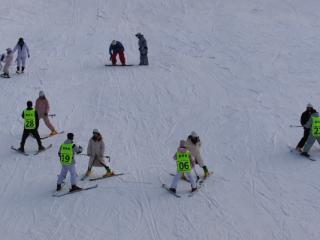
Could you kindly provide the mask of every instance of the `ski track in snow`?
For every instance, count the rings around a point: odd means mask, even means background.
[[[12,66],[12,79],[1,79],[2,84],[0,130],[0,234],[3,239],[145,239],[160,240],[169,239],[270,240],[319,239],[320,202],[319,167],[318,162],[311,162],[289,152],[287,145],[294,146],[302,134],[301,130],[287,127],[299,122],[299,116],[308,101],[318,106],[319,47],[318,34],[320,3],[314,0],[301,1],[243,1],[238,3],[229,0],[171,1],[75,1],[28,1],[15,0],[5,2],[0,8],[1,48],[13,47],[18,37],[24,36],[32,52],[24,75],[16,75]],[[29,136],[26,146],[28,158],[11,150],[10,145],[19,146],[23,124],[21,113],[27,100],[35,100],[40,90],[44,90],[50,101],[51,111],[57,116],[50,119],[57,129],[75,133],[75,141],[86,149],[93,128],[98,128],[103,134],[112,169],[125,175],[99,181],[96,189],[57,198],[52,197],[60,167],[57,154],[59,146],[65,139],[65,134],[46,139],[44,145],[53,144],[53,148],[36,156],[32,154],[37,148],[35,140]],[[180,181],[177,189],[183,198],[176,199],[161,188],[161,183],[170,184],[172,178],[168,173],[176,171],[175,163],[172,158],[180,139],[184,139],[193,130],[197,131],[203,141],[203,155],[208,167],[215,172],[192,198],[187,197],[190,184]],[[139,60],[135,32],[143,32],[148,42],[150,67],[106,68],[108,45],[114,38],[125,44],[127,63],[137,64]],[[83,175],[89,160],[84,156],[77,156],[77,172]],[[50,133],[41,119],[39,131],[41,136]],[[315,145],[310,153],[316,157],[319,153],[319,147]],[[103,169],[94,169],[94,176],[104,174]],[[68,176],[65,188],[71,187]],[[92,182],[79,182],[86,185]]]

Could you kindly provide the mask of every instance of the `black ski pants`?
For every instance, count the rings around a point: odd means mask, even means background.
[[[40,136],[37,129],[30,130],[26,129],[24,129],[20,145],[20,148],[24,150],[24,147],[26,140],[30,134],[33,135],[33,136],[37,141],[39,149],[42,145],[41,141]]]
[[[310,133],[310,129],[308,128],[304,128],[304,134],[300,141],[299,142],[297,146],[299,148],[303,148],[307,140]]]

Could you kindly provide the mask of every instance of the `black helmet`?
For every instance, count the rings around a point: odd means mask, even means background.
[[[33,102],[29,100],[28,102],[27,100],[27,106],[28,108],[32,108],[33,103],[31,103]]]
[[[67,137],[69,140],[73,140],[74,138],[74,134],[73,133],[69,133],[68,132]]]

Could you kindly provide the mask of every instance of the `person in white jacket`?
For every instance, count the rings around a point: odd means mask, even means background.
[[[2,77],[6,78],[10,78],[9,71],[10,67],[12,64],[14,56],[13,57],[13,52],[11,48],[8,48],[6,49],[7,53],[4,57],[3,62],[5,63],[3,69],[3,74],[0,75]]]
[[[26,59],[27,57],[30,58],[29,48],[28,47],[26,43],[25,43],[23,38],[21,36],[18,41],[16,45],[13,50],[13,52],[14,54],[17,50],[17,71],[16,71],[17,73],[23,73],[25,69]],[[20,72],[20,68],[21,68],[21,72]]]

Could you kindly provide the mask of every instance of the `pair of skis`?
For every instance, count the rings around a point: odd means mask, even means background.
[[[311,161],[316,161],[318,160],[313,157],[311,156],[306,156],[301,154],[301,152],[297,150],[297,149],[290,146],[288,146],[289,149],[291,153],[298,154],[301,156],[306,158]]]
[[[17,152],[26,156],[29,156],[29,154],[25,152],[20,151],[19,149],[14,147],[15,146],[11,146],[11,149]],[[33,155],[38,155],[38,154],[47,150],[51,148],[52,146],[52,144],[48,145],[47,148],[46,146],[44,150],[36,151],[38,152],[33,153]]]

